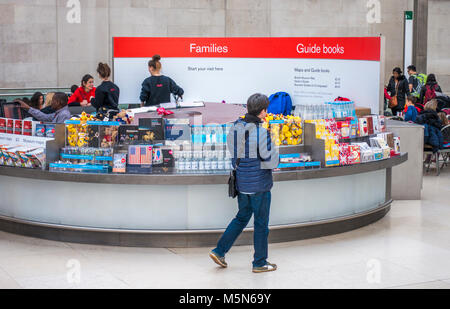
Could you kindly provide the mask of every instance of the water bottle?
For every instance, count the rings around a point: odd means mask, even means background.
[[[185,172],[188,174],[192,172],[192,152],[190,151],[186,151],[185,154]]]
[[[183,150],[182,152],[179,152],[179,157],[178,172],[181,174],[185,173],[186,170],[185,157]]]
[[[175,164],[173,165],[175,165],[175,169],[176,173],[179,173],[179,166],[180,162],[179,153],[178,151],[175,151],[173,155],[174,157]]]
[[[217,155],[218,157],[218,153],[217,151],[213,151],[212,153],[211,164],[211,169],[213,173],[217,172],[218,166],[218,160]]]
[[[193,157],[191,165],[191,169],[192,173],[196,174],[199,173],[199,156],[198,151],[194,151],[193,153]]]
[[[205,125],[204,128],[205,140],[205,144],[209,146],[212,145],[212,129],[211,125]]]
[[[199,151],[198,158],[198,169],[199,173],[205,173],[205,163],[203,153],[203,151]]]
[[[224,155],[223,151],[219,151],[218,154],[218,164],[217,169],[219,173],[223,172],[225,169],[225,164]]]
[[[209,174],[210,172],[211,174],[211,160],[210,151],[206,151],[205,154],[204,165],[204,169],[205,173]]]

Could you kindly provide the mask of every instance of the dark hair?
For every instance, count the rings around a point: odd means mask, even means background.
[[[26,97],[25,97],[21,100],[24,102],[28,104],[29,106],[30,104],[30,99],[29,99]]]
[[[44,97],[42,93],[40,92],[35,92],[31,98],[29,102],[30,102],[30,106],[37,109],[40,109],[39,102],[40,97]],[[44,101],[41,103],[44,104]]]
[[[93,76],[89,75],[91,74],[87,74],[85,75],[84,75],[81,81],[81,87],[84,87],[87,82],[91,79],[94,79]]]
[[[406,68],[409,70],[416,72],[417,71],[415,66],[414,65],[410,65]]]
[[[396,67],[393,69],[393,72],[396,72],[400,75],[404,74],[403,73],[401,69],[402,68]]]
[[[111,70],[108,64],[99,62],[97,69],[97,73],[99,74],[101,78],[106,78],[110,77],[111,73]]]
[[[268,107],[270,102],[269,101],[268,97],[262,94],[258,93],[251,96],[250,96],[247,102],[247,109],[249,114],[254,116],[258,116],[263,110],[267,110]]]
[[[73,93],[78,89],[78,85],[74,85],[76,84],[72,85],[70,89],[71,89],[71,93]]]
[[[160,60],[161,60],[161,56],[159,55],[154,55],[150,61],[148,62],[148,66],[153,68],[155,70],[160,70],[162,66]]]
[[[437,83],[435,74],[429,74],[427,78],[427,80],[426,84],[428,85],[432,84]]]
[[[407,100],[412,102],[414,104],[418,103],[417,102],[417,97],[410,95],[408,95],[407,98]]]
[[[59,104],[61,107],[65,107],[68,103],[68,97],[65,93],[61,92],[56,92],[53,97],[53,100],[56,100]]]

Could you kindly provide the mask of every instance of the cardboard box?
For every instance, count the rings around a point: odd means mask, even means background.
[[[5,118],[0,118],[0,133],[6,133],[7,121],[7,119]]]
[[[361,151],[360,146],[352,144],[353,145],[349,145],[349,153],[348,164],[352,165],[361,163]]]
[[[368,131],[368,135],[373,135],[374,133],[374,120],[372,116],[367,116],[367,123]]]
[[[119,138],[119,144],[132,144],[138,141],[139,137],[139,127],[135,125],[121,125],[119,128],[119,134],[118,132]]]
[[[139,121],[139,129],[147,130],[151,130],[155,135],[155,141],[161,141],[165,140],[165,120],[162,118],[140,118]]]
[[[50,138],[54,138],[55,136],[56,126],[53,124],[46,124],[45,127],[45,136]]]
[[[127,159],[127,154],[125,153],[116,153],[114,154],[113,171],[115,173],[126,173]]]
[[[158,174],[163,174],[172,173],[174,172],[175,162],[172,149],[167,149],[157,147],[153,149],[153,155],[152,172]]]
[[[394,148],[393,148],[396,155],[400,154],[401,150],[401,148],[400,137],[394,137]]]
[[[378,115],[373,115],[371,116],[373,123],[373,130],[374,134],[382,133],[381,132],[380,126],[379,119]]]
[[[359,118],[366,116],[371,114],[371,109],[366,107],[360,107],[356,106],[355,108],[356,116]]]
[[[386,117],[384,115],[380,115],[378,116],[379,122],[380,133],[381,132],[383,133],[386,132]]]
[[[127,171],[128,173],[147,174],[152,173],[153,146],[149,145],[130,145],[128,148],[128,158]]]
[[[13,134],[14,132],[14,119],[7,119],[6,133],[9,134]]]
[[[24,121],[20,120],[15,119],[14,122],[14,134],[17,135],[22,135],[23,129],[23,122]]]
[[[22,134],[26,136],[32,136],[33,134],[33,121],[28,120],[24,120],[23,123],[23,129]]]
[[[165,140],[183,140],[190,141],[191,139],[191,129],[189,119],[185,118],[180,118],[182,119],[176,118],[178,119],[165,119]]]
[[[35,130],[35,134],[33,135],[40,137],[45,137],[46,130],[45,125],[46,124],[36,124]]]
[[[138,141],[141,143],[149,144],[153,144],[156,138],[156,135],[154,131],[150,129],[145,129],[139,128],[138,131]]]
[[[360,136],[368,136],[369,132],[368,126],[368,122],[367,118],[363,117],[365,118],[359,118],[359,128]]]

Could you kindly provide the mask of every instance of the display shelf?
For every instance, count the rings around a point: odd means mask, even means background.
[[[78,173],[74,174],[66,173],[58,173],[40,170],[0,166],[0,175],[6,176],[56,181],[63,181],[85,183],[92,183],[142,185],[193,185],[216,184],[228,184],[229,173],[213,174],[88,174]],[[364,173],[389,168],[407,161],[408,155],[404,153],[398,156],[383,160],[345,166],[322,168],[314,168],[291,171],[278,171],[273,173],[273,178],[275,182],[284,181],[334,177]]]
[[[46,158],[46,162],[43,164],[42,168],[47,170],[48,162],[53,162],[59,159],[59,150],[64,146],[65,140],[64,129],[64,125],[60,124],[55,124],[55,136],[54,138],[34,136],[18,135],[12,134],[0,133],[0,144],[13,145],[35,147],[45,148]]]
[[[344,143],[361,142],[369,142],[370,138],[375,137],[377,137],[377,135],[383,133],[388,133],[386,132],[379,132],[381,133],[372,134],[365,136],[359,136],[355,137],[343,138],[339,139],[339,143]]]

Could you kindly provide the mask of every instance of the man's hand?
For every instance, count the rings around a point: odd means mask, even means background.
[[[82,106],[87,106],[89,104],[87,100],[83,100],[80,104]]]
[[[19,103],[21,108],[27,111],[27,110],[31,109],[29,108],[31,107],[21,100],[17,99],[13,101]]]

